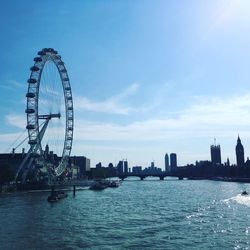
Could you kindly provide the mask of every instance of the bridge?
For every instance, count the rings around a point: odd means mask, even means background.
[[[124,173],[118,174],[111,177],[117,177],[123,180],[129,177],[139,177],[141,181],[142,180],[143,180],[147,177],[158,177],[160,180],[164,180],[165,177],[176,177],[180,179],[182,179],[186,177],[184,174],[176,172],[177,173],[169,173],[165,172],[155,173],[142,173],[144,172],[138,173],[131,173],[127,172],[129,173]]]

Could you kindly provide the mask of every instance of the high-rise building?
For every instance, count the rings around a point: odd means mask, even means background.
[[[87,158],[83,156],[74,156],[70,157],[71,161],[76,168],[77,166],[78,172],[78,177],[80,177],[80,178],[86,175],[90,170],[90,159]]]
[[[215,144],[210,146],[211,156],[211,160],[213,165],[221,165],[221,152],[220,145],[217,145]]]
[[[126,159],[124,162],[124,173],[128,173],[128,163]]]
[[[169,161],[169,157],[167,153],[165,155],[165,171],[168,172],[170,171]]]
[[[171,153],[170,156],[170,171],[174,171],[177,170],[177,157],[176,153]]]
[[[239,136],[238,136],[236,148],[236,158],[237,166],[243,166],[245,162],[244,157],[244,148],[242,144]]]
[[[119,161],[119,163],[117,165],[117,170],[118,174],[122,174],[124,172],[123,165],[123,161]]]

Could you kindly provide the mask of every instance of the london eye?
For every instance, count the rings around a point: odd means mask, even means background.
[[[74,122],[72,93],[68,74],[65,65],[57,51],[51,48],[43,48],[34,59],[34,64],[30,69],[31,72],[28,81],[28,90],[26,96],[27,103],[25,112],[27,120],[28,141],[30,148],[19,168],[16,175],[16,180],[21,180],[23,184],[26,180],[27,176],[30,170],[46,168],[49,176],[60,176],[66,170],[72,147]],[[50,160],[56,155],[57,159]]]

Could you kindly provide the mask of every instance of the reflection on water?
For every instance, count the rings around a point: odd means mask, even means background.
[[[226,202],[229,204],[231,202],[236,202],[236,203],[244,205],[250,207],[250,195],[243,195],[239,194],[235,196],[224,200]]]
[[[157,180],[151,181],[147,179],[143,181],[124,181],[120,187],[115,189],[110,188],[99,192],[87,190],[77,192],[75,199],[70,192],[69,197],[54,204],[47,203],[47,194],[43,193],[0,195],[0,222],[5,227],[0,227],[0,249],[143,249],[246,249],[250,247],[250,223],[250,198],[239,194],[244,190],[250,191],[250,185],[246,184],[206,181],[170,180],[161,181]]]

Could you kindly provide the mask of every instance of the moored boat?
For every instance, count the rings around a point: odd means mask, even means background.
[[[55,202],[63,198],[66,198],[68,196],[67,193],[66,193],[62,191],[56,191],[52,190],[51,193],[51,195],[47,198],[48,202]]]
[[[102,190],[106,188],[107,188],[107,184],[105,183],[99,182],[101,181],[97,181],[95,182],[91,185],[89,189],[94,190]]]
[[[120,183],[121,182],[117,181],[113,180],[112,182],[111,180],[108,186],[109,187],[114,188],[119,187]]]

